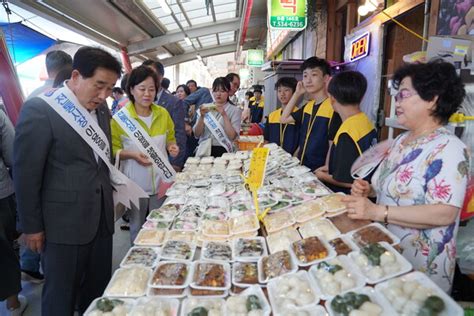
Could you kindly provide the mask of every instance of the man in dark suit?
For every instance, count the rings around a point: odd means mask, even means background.
[[[182,101],[161,87],[161,82],[164,76],[164,66],[158,61],[147,60],[142,64],[154,70],[157,75],[159,91],[157,91],[156,104],[166,108],[170,115],[175,126],[175,135],[177,144],[180,149],[180,154],[176,157],[169,157],[170,162],[175,170],[179,172],[183,168],[186,156],[186,145],[187,139],[185,131],[185,125],[186,107]]]
[[[65,316],[72,315],[77,302],[80,312],[84,312],[93,299],[101,295],[111,276],[113,220],[113,200],[109,169],[82,137],[58,114],[55,109],[40,97],[36,97],[29,100],[23,105],[17,126],[14,147],[14,180],[20,224],[27,246],[33,251],[42,253],[42,264],[46,280],[42,295],[42,316]],[[76,96],[78,103],[78,107],[88,111],[108,138],[110,146],[110,114],[104,104],[121,73],[121,67],[118,61],[110,54],[98,48],[82,47],[74,56],[71,78],[62,89],[67,89]]]

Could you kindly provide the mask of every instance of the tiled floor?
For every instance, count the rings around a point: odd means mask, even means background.
[[[120,225],[122,224],[122,220],[119,220],[116,224],[114,238],[113,240],[114,244],[113,249],[113,261],[112,265],[113,271],[118,268],[121,261],[130,247],[130,242],[129,231],[120,231]],[[21,294],[27,297],[29,303],[27,308],[23,316],[37,316],[41,315],[41,299],[42,285],[38,285],[27,282],[22,282],[22,290]],[[5,306],[5,302],[0,302],[0,316],[8,315]]]

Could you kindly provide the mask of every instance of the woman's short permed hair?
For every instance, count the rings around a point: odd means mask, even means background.
[[[135,101],[134,97],[131,93],[131,91],[134,87],[150,77],[154,80],[156,92],[158,92],[158,87],[157,83],[158,81],[156,73],[151,69],[146,66],[142,66],[135,67],[129,75],[126,87],[126,92],[130,100],[134,103]],[[154,99],[157,96],[155,95]]]
[[[432,116],[439,120],[439,123],[446,124],[452,114],[456,112],[460,107],[466,94],[461,78],[457,74],[454,66],[450,63],[441,60],[437,60],[422,64],[408,64],[398,69],[393,76],[393,87],[398,90],[403,79],[410,76],[414,88],[422,100],[431,101],[436,97],[438,97]]]

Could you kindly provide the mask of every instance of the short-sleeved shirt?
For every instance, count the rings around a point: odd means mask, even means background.
[[[242,110],[239,108],[229,103],[224,104],[224,109],[236,133],[239,134],[241,127],[241,116]],[[204,140],[208,139],[210,136],[212,139],[212,146],[222,146],[216,138],[212,134],[210,130],[205,126],[203,134],[199,138],[199,144]],[[216,111],[211,112],[223,128],[224,124],[224,120],[220,113]],[[193,130],[194,132],[198,121],[194,124]]]
[[[298,153],[300,161],[312,171],[324,165],[329,146],[329,128],[334,112],[328,97],[326,100],[319,104],[317,104],[313,101],[309,102],[299,110],[291,114],[296,123],[299,127],[300,131],[299,144],[300,149]],[[338,128],[338,126],[334,126],[333,128]]]
[[[292,155],[298,147],[299,131],[298,125],[296,123],[282,124],[281,119],[282,109],[277,109],[269,114],[268,119],[265,125],[264,135],[264,139],[270,143],[274,143],[282,147],[286,151]],[[294,112],[298,111],[298,108],[294,107]]]
[[[353,163],[361,154],[376,142],[377,138],[377,133],[370,119],[362,112],[350,117],[342,123],[338,131],[334,137],[334,141],[331,147],[331,152],[329,160],[329,172],[336,181],[347,183],[352,183],[353,181],[350,170]],[[350,189],[334,185],[326,184],[334,191],[339,192],[350,193]]]
[[[262,121],[264,109],[264,101],[262,100],[258,101],[254,100],[249,104],[250,114],[251,123],[259,123]]]
[[[372,177],[374,188],[377,194],[377,203],[385,205],[401,206],[441,204],[462,207],[467,183],[467,175],[469,168],[469,162],[465,144],[445,128],[441,127],[429,134],[419,138],[407,144],[403,144],[403,140],[407,137],[407,133],[400,135],[394,142],[386,159],[384,159]],[[411,262],[415,269],[425,273],[439,286],[446,292],[450,291],[454,274],[456,249],[456,239],[459,223],[459,213],[456,221],[449,226],[437,227],[430,229],[421,229],[407,228],[397,225],[389,224],[387,228],[401,239],[400,243],[403,250],[403,256]]]

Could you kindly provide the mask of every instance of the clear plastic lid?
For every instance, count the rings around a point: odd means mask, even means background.
[[[227,314],[235,314],[242,315],[240,314],[248,315],[249,312],[254,311],[261,311],[260,315],[265,316],[269,316],[271,312],[271,308],[261,288],[257,284],[249,287],[245,290],[239,294],[234,296],[228,297],[226,301],[226,310]]]
[[[152,247],[135,246],[130,248],[125,256],[122,260],[120,264],[121,268],[132,266],[142,266],[151,268],[155,267],[160,259],[160,248]]]
[[[164,240],[167,230],[163,229],[141,229],[138,233],[136,239],[135,237],[134,244],[137,246],[161,246]]]
[[[209,236],[210,237],[221,237],[225,238],[230,236],[229,223],[225,220],[204,220],[202,221],[201,222],[201,228],[203,235]]]
[[[274,311],[278,311],[287,308],[293,308],[297,310],[301,308],[309,307],[318,303],[320,299],[316,293],[313,281],[309,276],[307,271],[301,270],[294,273],[284,275],[269,281],[267,287],[270,301]]]
[[[235,262],[232,266],[232,284],[238,287],[242,287],[242,288],[251,286],[259,283],[258,266],[257,262]]]
[[[268,256],[261,257],[258,262],[259,283],[267,283],[271,279],[278,277],[282,275],[294,272],[298,270],[297,264],[294,258],[291,253],[287,250],[282,250]]]
[[[166,289],[158,288],[148,287],[147,294],[146,292],[147,297],[151,297],[170,298],[182,298],[187,296],[189,292],[189,288],[179,289]]]
[[[322,238],[316,236],[312,236],[301,240],[296,241],[292,243],[290,249],[296,260],[299,266],[304,267],[312,265],[336,257],[336,253],[332,247]]]
[[[173,223],[171,229],[175,230],[190,231],[195,231],[198,229],[199,225],[199,219],[198,217],[184,216],[178,216]]]
[[[327,240],[333,239],[340,236],[340,232],[334,225],[332,222],[324,218],[315,218],[311,220],[304,223],[300,224],[299,231],[302,237],[305,238],[315,236],[323,237]]]
[[[173,204],[169,204],[167,205],[162,207],[158,209],[151,210],[149,214],[146,219],[152,221],[172,221],[179,211],[179,207],[177,205]]]
[[[172,222],[170,221],[151,221],[147,220],[142,226],[143,229],[155,230],[159,230],[161,229],[165,230],[169,228]]]
[[[373,223],[353,231],[349,232],[348,235],[354,242],[358,247],[362,247],[367,244],[371,243],[382,242],[386,242],[391,245],[395,245],[399,243],[400,239],[379,223]]]
[[[201,253],[201,260],[206,261],[217,261],[232,262],[234,258],[232,248],[230,243],[226,242],[204,241],[202,246]]]
[[[167,260],[190,261],[194,258],[194,254],[196,249],[196,244],[185,241],[179,240],[167,240],[164,244],[162,248],[161,258]]]
[[[441,310],[435,315],[444,316],[463,316],[464,314],[462,307],[440,288],[425,274],[419,271],[415,271],[397,278],[380,283],[375,286],[375,290],[386,304],[392,306],[395,311],[400,314],[413,315],[418,315],[421,309],[427,302],[428,297],[437,295],[438,299],[431,298],[430,301],[442,306],[438,307]],[[439,304],[440,298],[444,304]]]
[[[287,171],[287,175],[291,177],[297,177],[302,175],[306,173],[311,171],[311,169],[303,165],[299,165],[291,168],[288,170]]]
[[[143,297],[138,299],[137,299],[131,311],[131,315],[152,315],[173,316],[177,316],[179,309],[180,301],[176,299],[153,297]]]
[[[336,295],[364,287],[366,283],[364,277],[357,272],[352,263],[347,257],[343,255],[314,265],[310,268],[309,273],[310,277],[314,280],[315,289],[318,294],[324,300],[332,299]]]
[[[276,213],[265,216],[264,220],[263,220],[267,233],[272,233],[292,225],[296,222],[295,221],[291,212],[290,212],[286,210]]]
[[[107,287],[104,292],[104,296],[111,297],[131,297],[131,298],[143,296],[145,295],[147,289],[147,285],[152,272],[150,268],[139,266],[131,266],[133,267],[121,268],[117,269],[113,275]]]
[[[287,228],[282,230],[268,235],[266,239],[268,247],[270,253],[274,253],[283,250],[289,250],[292,243],[301,239],[300,234],[296,230],[296,229],[292,227]]]
[[[197,235],[195,231],[189,231],[173,230],[169,230],[168,232],[167,230],[164,239],[164,241],[172,240],[185,241],[190,243],[194,243],[196,241]]]
[[[345,197],[345,194],[339,192],[339,193],[330,194],[320,198],[322,199],[322,200],[325,204],[327,208],[326,207],[326,212],[331,213],[333,213],[341,211],[346,209],[346,204],[340,200]]]
[[[351,252],[348,256],[351,261],[355,263],[354,267],[366,278],[366,282],[370,284],[375,284],[411,271],[412,267],[411,263],[390,245],[385,242],[379,242],[381,243],[371,244],[362,248],[358,251]]]
[[[329,245],[335,250],[338,256],[342,255],[346,255],[353,251],[355,251],[359,250],[359,247],[353,243],[353,242],[349,237],[345,235],[340,236],[328,241]]]
[[[337,296],[325,302],[326,308],[330,316],[341,316],[345,314],[334,310],[333,306],[336,307],[335,305],[340,306],[339,308],[343,308],[347,305],[355,306],[349,302],[357,303],[366,300],[361,297],[365,296],[368,297],[370,301],[368,305],[365,301],[357,310],[359,310],[371,313],[370,315],[374,315],[393,316],[395,315],[391,307],[386,305],[380,297],[373,288],[367,287],[363,287],[363,288],[353,291],[345,293],[340,296]],[[338,302],[337,304],[332,302],[336,300]]]
[[[149,287],[167,289],[184,289],[190,284],[192,276],[192,264],[187,262],[169,261],[163,261],[158,264],[156,268],[153,272],[152,276],[148,285]]]
[[[129,313],[132,309],[134,305],[134,300],[130,299],[117,299],[104,297],[100,297],[95,299],[89,306],[85,312],[83,316],[100,316],[106,313],[121,313],[124,315]]]
[[[229,220],[230,232],[232,235],[249,233],[252,232],[257,231],[260,227],[258,219],[256,215],[254,214],[244,214],[244,215],[237,217],[232,218]]]
[[[319,200],[311,200],[297,206],[295,206],[290,209],[297,223],[302,223],[307,221],[321,216],[325,213],[325,209],[324,202],[318,199]]]
[[[264,237],[249,237],[245,238],[233,238],[233,245],[234,257],[236,261],[253,262],[257,262],[260,257],[268,255],[265,239]]]
[[[214,291],[221,290],[228,290],[231,286],[230,266],[229,263],[213,261],[214,262],[198,260],[193,263],[193,278],[190,286],[195,289],[210,290]]]
[[[225,303],[224,299],[220,298],[200,298],[192,297],[185,299],[182,303],[181,312],[181,316],[186,316],[194,310],[200,310],[205,311],[204,315],[221,315],[226,316],[225,309]]]

